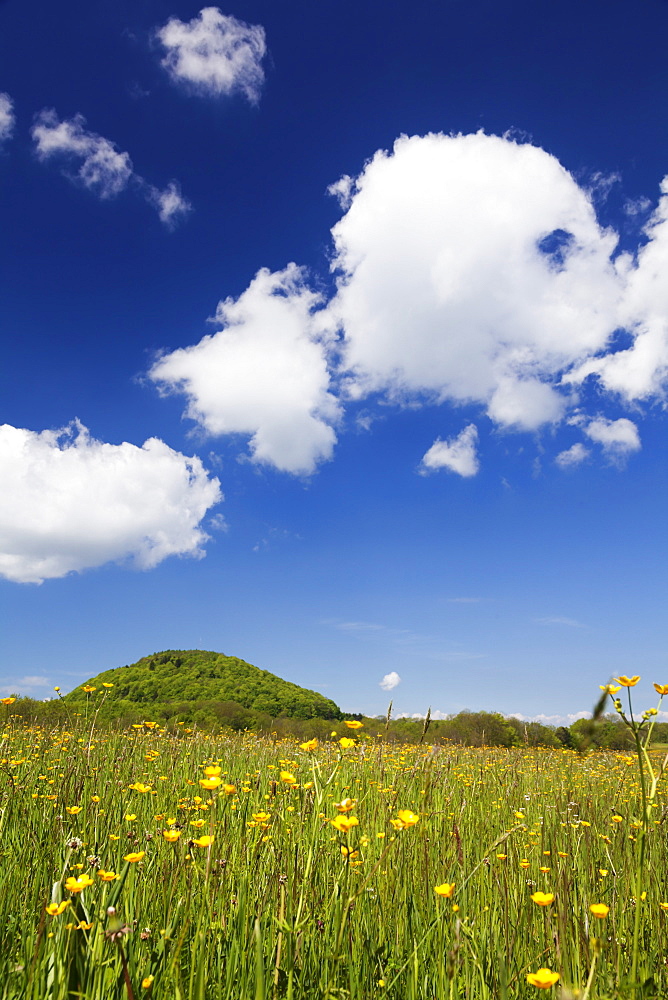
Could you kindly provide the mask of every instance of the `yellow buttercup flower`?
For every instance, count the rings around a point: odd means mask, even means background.
[[[549,906],[554,900],[556,896],[552,893],[545,893],[541,891],[537,891],[530,896],[533,902],[540,906]]]
[[[253,820],[258,823],[266,823],[270,819],[271,813],[261,811],[252,815]]]
[[[397,815],[399,823],[401,824],[400,828],[407,828],[416,825],[420,818],[418,815],[407,809],[403,809],[398,811]],[[392,825],[395,825],[394,821]]]
[[[541,989],[547,989],[554,985],[559,981],[560,977],[559,973],[554,972],[547,968],[539,968],[536,973],[528,973],[526,978],[529,984]]]
[[[233,795],[236,791],[236,786],[233,784],[224,784],[222,787],[223,792],[227,795]]]
[[[209,847],[213,843],[214,839],[214,835],[205,835],[192,841],[197,846],[203,848]]]
[[[85,874],[76,878],[71,876],[65,881],[65,889],[71,893],[75,894],[94,884],[94,880]]]
[[[102,682],[102,687],[109,689],[113,688],[115,684],[107,682]]]
[[[620,689],[621,691],[621,686],[616,686],[612,684],[608,684],[606,685],[601,685],[599,686],[601,690],[611,695],[616,694]]]
[[[318,745],[318,741],[317,738],[313,738],[305,743],[300,744],[300,748],[306,751],[312,751],[316,749]]]
[[[640,680],[640,675],[636,675],[630,678],[625,675],[621,675],[621,676],[614,678],[618,684],[628,688],[635,686]]]
[[[7,697],[0,699],[0,703],[5,705],[8,706],[12,704],[16,701],[16,697]]]
[[[661,684],[654,683],[654,687],[657,692],[658,693],[663,696],[668,694],[668,684],[664,685],[659,685]]]
[[[204,768],[204,772],[205,776],[210,777],[216,777],[220,775],[222,770],[220,766],[215,765],[211,765]]]
[[[138,781],[128,786],[130,789],[135,790],[143,794],[151,791],[151,785],[146,785]]]
[[[600,919],[605,918],[608,914],[610,909],[606,904],[600,903],[595,903],[590,905],[590,911],[592,915]]]
[[[359,851],[349,848],[344,845],[342,845],[340,849],[341,853],[346,859],[350,860],[355,858],[359,855]]]
[[[67,806],[65,811],[69,814],[74,815],[78,814],[81,810],[82,807],[78,806]]]
[[[203,827],[205,825],[206,821],[207,820],[201,819],[198,819],[190,821],[190,825],[194,827],[199,829]]]
[[[212,790],[216,788],[222,784],[222,779],[217,776],[212,776],[212,777],[200,779],[199,782],[200,786],[208,790]]]
[[[117,878],[121,877],[112,870],[108,871],[101,869],[97,873],[99,878],[104,882],[109,882],[119,879]]]
[[[138,852],[131,852],[124,856],[124,860],[128,862],[133,863],[141,861],[145,855],[145,851],[140,851]]]
[[[351,816],[339,815],[330,821],[333,827],[340,832],[346,834],[354,827],[359,825],[359,821],[357,817]]]
[[[94,692],[97,688],[94,686],[88,685],[84,685],[83,687],[82,685],[82,690],[86,693],[90,693]]]
[[[66,908],[70,905],[71,900],[67,900],[58,904],[54,903],[48,904],[45,908],[46,912],[51,916],[56,916],[62,914]]]
[[[358,729],[362,728],[364,724],[357,720],[344,720],[344,724],[350,729]]]
[[[341,737],[338,742],[342,749],[346,749],[354,747],[356,744],[356,740],[345,737]]]
[[[290,772],[283,769],[280,773],[280,780],[288,784],[295,784],[296,780],[295,776]]]
[[[434,891],[436,894],[445,898],[449,898],[452,897],[454,890],[456,884],[444,883],[434,887]]]
[[[162,835],[165,840],[169,843],[175,843],[179,839],[181,835],[181,830],[167,829],[162,831]]]
[[[154,975],[149,975],[142,980],[142,988],[146,989],[150,988],[154,980]]]

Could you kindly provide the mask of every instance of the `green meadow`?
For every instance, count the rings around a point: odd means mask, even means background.
[[[149,1000],[383,1000],[429,1000],[554,997],[587,999],[668,997],[668,857],[665,785],[658,753],[644,749],[652,716],[642,720],[634,750],[625,752],[431,745],[389,744],[354,720],[335,722],[325,741],[167,728],[148,719],[123,731],[97,729],[83,713],[66,728],[29,725],[7,705],[0,752],[0,900],[0,997],[4,1000]]]

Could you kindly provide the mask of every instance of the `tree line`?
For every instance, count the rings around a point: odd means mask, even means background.
[[[628,730],[615,715],[606,716],[594,724],[588,719],[577,720],[570,726],[551,726],[485,711],[462,711],[445,719],[400,718],[390,719],[346,713],[344,718],[362,721],[363,728],[352,734],[342,722],[343,712],[335,718],[293,716],[283,711],[276,714],[253,707],[247,707],[233,700],[199,699],[188,701],[157,701],[138,703],[123,699],[106,702],[101,706],[94,701],[58,699],[42,701],[21,696],[7,710],[7,714],[17,720],[46,727],[76,728],[82,720],[97,727],[124,728],[150,720],[176,732],[197,729],[238,732],[248,730],[263,735],[291,736],[302,741],[316,737],[322,742],[352,735],[362,735],[397,743],[453,744],[466,746],[539,747],[565,748],[581,752],[591,749],[632,750]],[[668,743],[668,723],[656,723],[652,743]]]

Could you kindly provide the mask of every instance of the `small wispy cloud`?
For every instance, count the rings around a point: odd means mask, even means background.
[[[393,629],[379,624],[363,622],[340,622],[337,626],[340,630],[347,631],[365,633],[371,632],[374,633],[386,633],[397,634],[406,633],[406,630]]]
[[[378,685],[385,691],[390,691],[397,687],[401,680],[401,678],[397,672],[393,671],[383,676]]]
[[[217,7],[206,7],[196,16],[186,23],[174,17],[156,31],[156,37],[167,53],[161,63],[174,82],[188,87],[198,93],[208,96],[218,97],[240,92],[254,105],[258,102],[264,78],[262,63],[266,50],[265,32],[261,26],[247,24],[231,15],[224,15]]]
[[[112,141],[86,128],[86,120],[80,113],[61,121],[54,109],[44,109],[36,115],[31,133],[38,158],[43,161],[58,158],[67,164],[78,163],[78,170],[73,174],[67,166],[62,172],[68,179],[81,185],[104,201],[115,198],[132,185],[158,212],[159,218],[169,229],[192,208],[182,195],[176,181],[171,181],[163,191],[150,184],[135,172],[129,153],[119,150]]]
[[[546,616],[542,617],[537,617],[533,619],[536,623],[547,625],[561,625],[576,628],[584,628],[585,626],[576,620],[568,617],[560,616]]]
[[[627,216],[634,217],[641,215],[647,214],[652,207],[652,204],[651,200],[643,196],[641,196],[635,199],[627,199],[624,203],[623,210]]]
[[[29,693],[36,688],[42,688],[50,685],[49,679],[42,675],[28,675],[17,679],[10,685],[6,685],[0,686],[0,692],[7,695],[16,694]]]
[[[13,133],[15,124],[15,118],[12,98],[6,93],[0,93],[0,143],[10,139]]]
[[[147,185],[147,200],[157,209],[160,221],[169,228],[173,228],[192,210],[192,205],[181,193],[180,186],[177,181],[171,180],[163,190]]]
[[[410,629],[393,627],[379,623],[360,621],[343,621],[336,619],[323,619],[319,623],[365,641],[394,646],[401,650],[401,655],[406,656],[410,653],[432,661],[443,663],[475,660],[485,658],[487,654],[460,648],[450,640],[437,636],[416,632]]]
[[[337,181],[329,185],[326,192],[337,199],[341,208],[345,211],[350,207],[352,200],[355,184],[353,178],[346,174]]]
[[[87,129],[84,117],[78,114],[69,119],[59,120],[55,109],[44,109],[37,116],[31,132],[37,155],[42,161],[55,156],[81,161],[76,177],[88,189],[103,199],[110,199],[121,193],[127,186],[133,174],[133,167],[128,153],[117,150],[113,142]]]
[[[562,469],[568,469],[573,468],[579,465],[589,457],[590,451],[582,443],[578,442],[558,454],[555,459],[555,463]]]
[[[374,636],[391,638],[396,639],[415,639],[422,638],[410,630],[392,627],[381,624],[361,621],[347,621],[331,620],[323,620],[322,624],[330,625],[340,631],[355,634],[361,636]]]

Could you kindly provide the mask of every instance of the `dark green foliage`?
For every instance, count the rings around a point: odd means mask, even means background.
[[[319,693],[295,685],[240,659],[209,651],[164,651],[145,657],[132,665],[104,671],[85,683],[97,690],[88,696],[80,685],[65,697],[65,702],[72,707],[85,705],[88,699],[90,710],[104,697],[105,702],[101,717],[107,719],[123,714],[134,708],[143,717],[168,718],[176,714],[174,706],[183,707],[187,715],[194,704],[210,706],[204,714],[220,721],[231,713],[237,719],[240,710],[248,710],[244,718],[248,721],[265,714],[269,719],[284,716],[300,719],[340,719],[342,714],[336,704]],[[112,688],[104,689],[103,683],[113,684]]]
[[[567,748],[572,749],[574,748],[574,740],[570,729],[560,725],[555,732],[555,736],[560,743]]]
[[[597,749],[620,750],[626,750],[633,749],[633,740],[629,731],[622,721],[615,715],[607,715],[598,720],[582,719],[578,720],[572,725],[570,730],[574,740],[574,746],[578,749],[586,749],[590,746]]]

